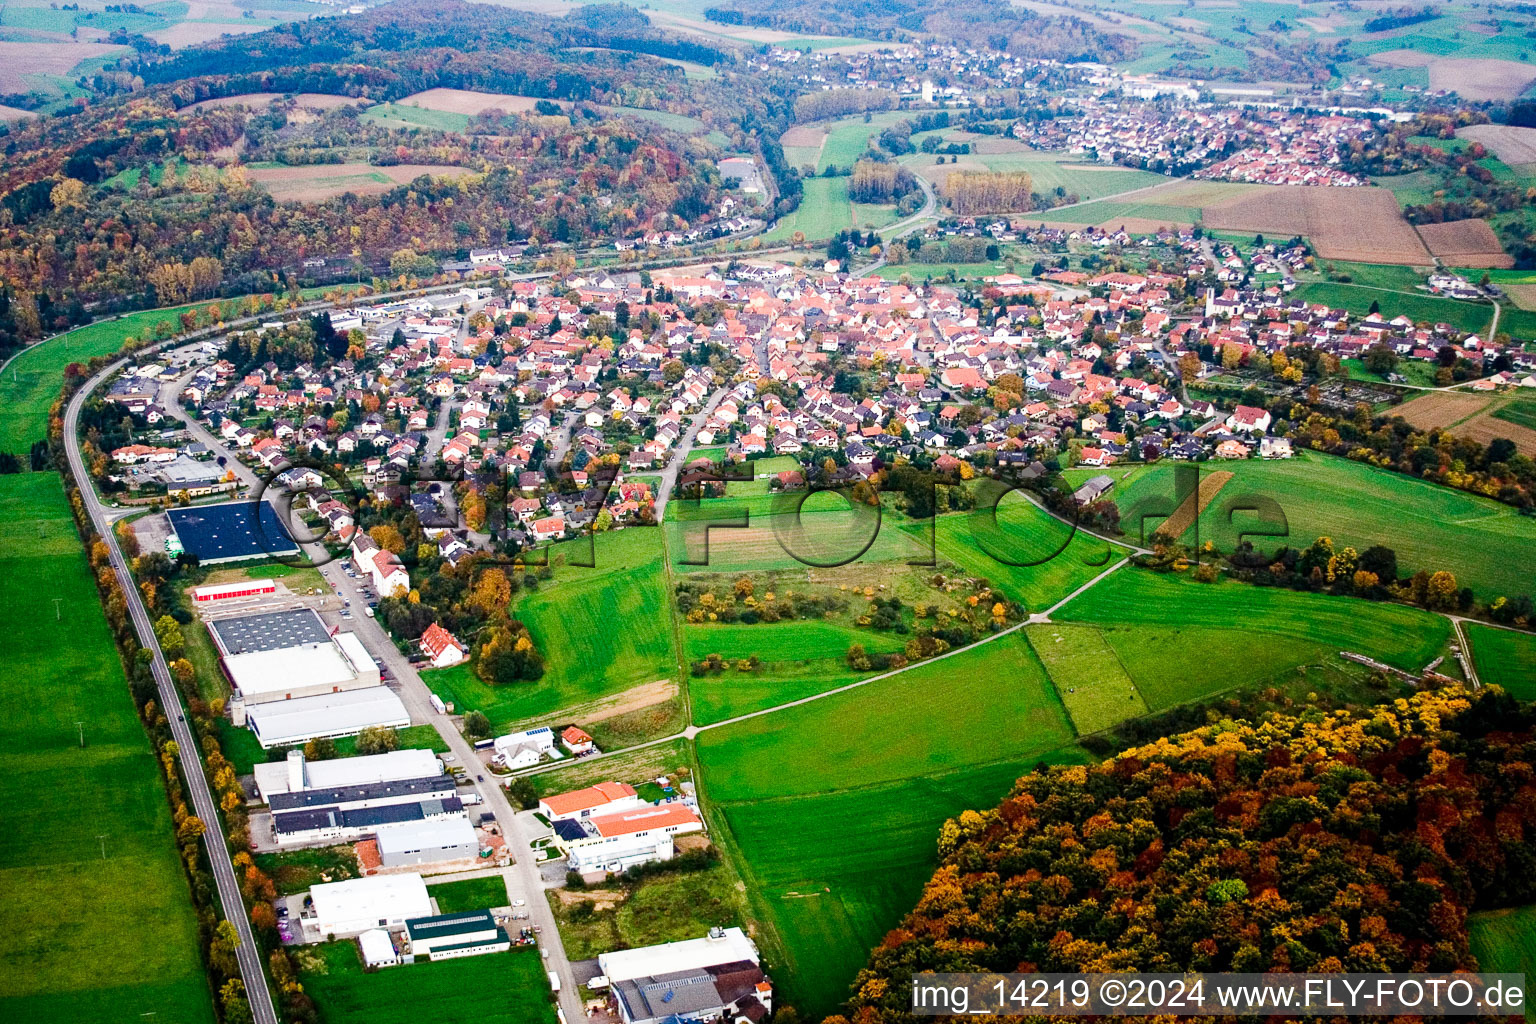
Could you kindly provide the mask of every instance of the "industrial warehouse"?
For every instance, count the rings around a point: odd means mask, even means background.
[[[355,633],[330,629],[312,608],[296,608],[209,619],[206,623],[233,691],[230,703],[231,720],[238,726],[248,726],[265,749],[293,746],[315,738],[345,736],[376,726],[399,728],[410,724],[410,716],[399,696],[382,684],[379,667]]]
[[[171,531],[165,542],[166,553],[173,556],[184,553],[196,556],[202,566],[252,559],[277,557],[299,554],[298,547],[276,511],[267,501],[244,500],[212,505],[173,508],[165,512]]]

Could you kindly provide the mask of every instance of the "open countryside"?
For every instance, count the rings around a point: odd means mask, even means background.
[[[21,0],[1,8],[0,307],[0,589],[19,626],[5,655],[0,1009],[7,1020],[331,1024],[348,1021],[899,1024],[920,971],[1524,971],[1536,908],[1522,771],[1536,753],[1536,14],[1516,3],[1362,4],[1331,0],[924,2],[409,0],[64,6]]]

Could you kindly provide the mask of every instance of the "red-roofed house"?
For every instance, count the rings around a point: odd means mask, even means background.
[[[439,624],[434,623],[425,630],[420,639],[421,650],[427,655],[434,667],[442,668],[461,663],[468,657],[468,650],[461,642]]]

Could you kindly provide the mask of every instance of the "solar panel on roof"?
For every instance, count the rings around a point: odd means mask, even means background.
[[[170,509],[167,513],[169,523],[184,551],[197,556],[203,563],[298,553],[298,547],[275,509],[268,502],[246,500],[213,505]]]

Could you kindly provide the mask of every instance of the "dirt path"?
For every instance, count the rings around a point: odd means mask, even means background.
[[[1180,505],[1154,532],[1154,536],[1160,535],[1167,540],[1175,540],[1183,535],[1197,520],[1217,494],[1235,474],[1229,471],[1218,471],[1202,475],[1196,494],[1189,495]]]

